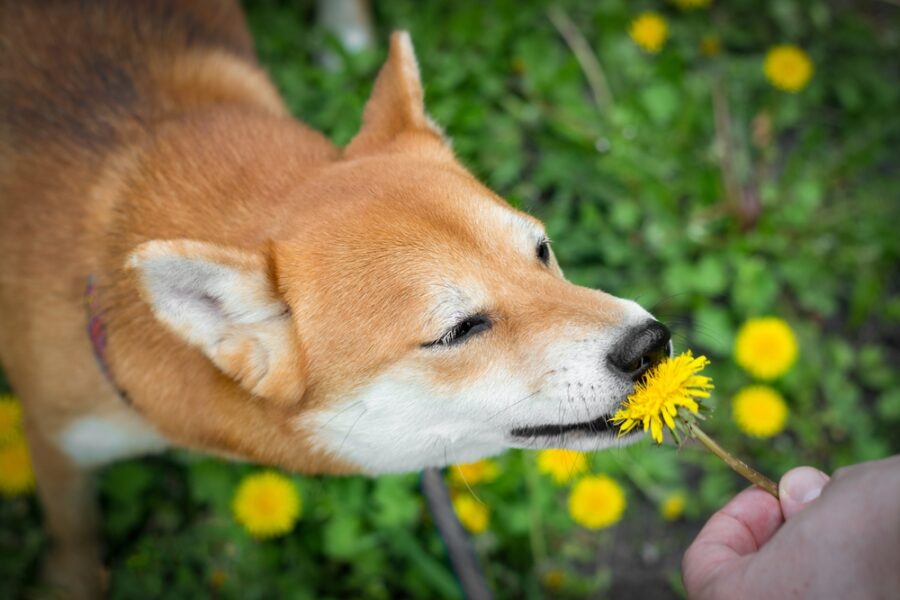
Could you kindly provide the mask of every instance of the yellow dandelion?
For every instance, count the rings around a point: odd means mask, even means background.
[[[664,499],[660,506],[660,512],[664,519],[668,521],[674,521],[680,519],[684,512],[686,504],[686,497],[684,493],[680,492],[673,492]]]
[[[774,46],[767,52],[764,62],[763,68],[766,78],[776,87],[785,91],[795,93],[805,87],[813,75],[814,69],[813,64],[807,53],[799,47],[789,44]]]
[[[20,439],[0,448],[0,494],[7,496],[21,495],[30,492],[34,487],[35,481],[34,474],[28,448],[24,439]]]
[[[694,358],[689,350],[678,356],[665,360],[648,371],[643,380],[636,385],[634,391],[609,421],[620,427],[620,436],[625,434],[641,423],[645,432],[649,429],[654,440],[659,444],[663,439],[663,425],[669,428],[678,444],[686,437],[693,438],[726,463],[732,469],[778,498],[777,484],[725,450],[698,426],[698,421],[705,418],[699,411],[705,408],[699,400],[708,397],[713,387],[711,378],[697,374],[710,362],[703,356]]]
[[[653,12],[644,12],[632,21],[629,30],[629,35],[634,42],[644,50],[649,53],[655,53],[659,52],[666,40],[668,33],[668,29],[666,21],[660,14]]]
[[[587,470],[587,457],[584,452],[562,449],[541,450],[537,457],[537,467],[540,472],[550,475],[556,483],[561,485],[570,481]]]
[[[458,486],[475,485],[481,483],[489,483],[495,480],[499,473],[499,468],[495,461],[487,459],[483,459],[475,462],[453,465],[450,471],[450,477],[452,482]]]
[[[783,320],[776,317],[762,317],[748,320],[739,330],[735,342],[735,359],[738,364],[756,378],[764,380],[772,380],[786,373],[796,360],[798,352],[797,342],[791,327]]]
[[[20,404],[16,402],[13,396],[8,395],[0,396],[0,447],[17,441],[23,437],[22,430],[22,410]]]
[[[717,56],[721,50],[721,42],[719,37],[715,35],[710,34],[702,37],[699,48],[702,56],[709,57]]]
[[[742,431],[751,436],[762,438],[767,438],[778,434],[784,429],[789,413],[787,405],[783,398],[776,390],[764,385],[756,385],[743,388],[734,397],[732,403],[734,420]]]
[[[476,534],[481,533],[487,529],[490,518],[490,512],[488,507],[471,496],[466,494],[460,494],[453,498],[453,506],[461,524],[469,531]]]
[[[209,576],[209,581],[210,587],[216,590],[220,590],[225,583],[227,582],[228,578],[227,572],[220,568],[216,568],[212,570]]]
[[[705,8],[709,8],[713,0],[671,0],[672,3],[682,10],[692,10]]]
[[[575,485],[569,497],[568,506],[570,515],[575,522],[588,529],[601,529],[617,523],[621,518],[626,507],[626,501],[624,491],[616,481],[605,475],[584,477]]]
[[[649,430],[654,440],[660,445],[663,440],[663,423],[673,432],[676,426],[675,418],[681,406],[692,414],[698,414],[700,406],[695,399],[708,397],[713,386],[710,377],[697,375],[709,362],[705,356],[694,357],[690,351],[676,357],[663,361],[648,372],[644,379],[635,385],[635,390],[610,420],[620,428],[620,435],[624,435],[642,423],[644,433]]]
[[[289,532],[294,526],[301,514],[302,506],[300,496],[295,484],[288,478],[271,470],[246,477],[240,484],[233,499],[232,509],[236,520],[253,536],[259,538],[275,537]]]
[[[551,591],[558,592],[564,587],[566,580],[565,572],[558,568],[554,568],[546,571],[541,578],[542,583],[545,588]]]

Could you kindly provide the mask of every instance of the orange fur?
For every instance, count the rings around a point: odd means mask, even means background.
[[[97,591],[96,552],[75,558],[89,534],[79,515],[89,514],[84,468],[66,448],[66,432],[87,417],[138,429],[145,424],[173,444],[310,473],[349,473],[362,468],[320,444],[310,416],[356,393],[399,364],[422,375],[438,393],[476,381],[498,365],[518,367],[527,388],[538,387],[546,369],[536,360],[572,331],[608,330],[624,321],[619,300],[566,283],[553,258],[547,267],[533,257],[538,221],[515,211],[465,171],[425,112],[417,65],[407,36],[395,34],[356,138],[342,151],[317,132],[292,119],[256,61],[238,8],[230,3],[104,0],[93,3],[4,4],[0,10],[0,210],[5,218],[0,240],[0,357],[12,385],[24,402],[42,499],[57,546],[56,577],[89,596]],[[252,321],[239,310],[230,315],[217,297],[201,297],[201,310],[236,320],[208,339],[191,331],[195,324],[170,315],[147,285],[147,267],[155,260],[192,261],[260,286],[243,301],[270,311]],[[490,335],[472,340],[464,352],[425,352],[421,348],[445,329],[432,306],[448,281],[482,299],[495,324]],[[84,285],[89,274],[97,281],[113,385],[98,368],[85,332]]]

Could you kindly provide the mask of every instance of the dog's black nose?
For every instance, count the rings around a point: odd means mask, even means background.
[[[636,380],[648,370],[669,356],[671,352],[670,341],[671,337],[670,332],[665,326],[656,321],[649,321],[645,324],[634,328],[628,331],[608,358],[610,365],[616,370],[628,377]]]

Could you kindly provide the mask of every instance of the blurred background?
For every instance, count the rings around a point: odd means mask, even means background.
[[[677,347],[710,357],[716,410],[705,428],[725,446],[775,479],[794,465],[809,464],[827,470],[900,452],[900,276],[900,190],[896,160],[900,139],[900,2],[887,0],[608,0],[589,2],[374,1],[371,46],[351,53],[318,22],[313,1],[244,2],[260,57],[297,116],[343,144],[355,133],[391,29],[409,29],[416,46],[430,115],[444,126],[462,163],[510,202],[545,219],[556,254],[570,280],[637,300],[673,328]],[[254,536],[233,509],[237,489],[263,469],[177,451],[104,469],[98,479],[112,598],[462,598],[440,540],[425,509],[416,474],[375,479],[285,476],[299,499],[299,516],[282,535]],[[679,566],[682,553],[707,517],[746,484],[700,447],[645,440],[630,448],[594,454],[516,452],[446,471],[456,504],[496,598],[682,598]],[[38,507],[25,480],[10,480],[23,466],[8,438],[0,438],[0,549],[0,598],[24,597],[37,586],[43,538]]]

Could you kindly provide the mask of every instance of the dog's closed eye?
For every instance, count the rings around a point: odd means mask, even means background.
[[[452,327],[436,340],[423,344],[423,347],[433,347],[440,346],[445,347],[459,344],[471,338],[480,333],[490,330],[492,326],[492,322],[488,316],[484,314],[476,314],[465,318]]]

